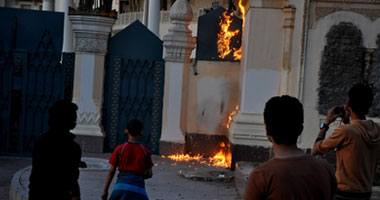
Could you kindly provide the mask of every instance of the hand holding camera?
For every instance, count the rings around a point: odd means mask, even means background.
[[[335,121],[338,117],[341,117],[343,122],[343,123],[348,124],[349,122],[349,112],[346,107],[345,105],[341,105],[343,106],[338,106],[331,108],[328,112],[325,122],[326,124],[330,124]]]
[[[339,107],[335,107],[333,111],[335,113],[333,114],[340,115],[338,116],[344,118],[345,116],[346,115],[344,106],[337,106]]]

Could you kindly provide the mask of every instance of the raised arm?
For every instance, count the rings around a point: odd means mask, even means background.
[[[344,127],[342,126],[338,127],[340,128],[335,129],[331,136],[325,139],[326,133],[328,129],[328,124],[329,125],[336,120],[336,118],[340,115],[338,115],[334,113],[334,108],[336,107],[332,107],[328,112],[326,119],[324,123],[326,126],[322,128],[321,129],[318,135],[313,148],[315,154],[325,154],[330,151],[338,147],[339,146],[343,146],[347,143],[348,139],[344,133]]]

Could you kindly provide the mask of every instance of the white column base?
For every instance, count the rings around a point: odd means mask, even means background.
[[[93,136],[97,136],[104,137],[104,136],[99,125],[77,125],[75,129],[73,131],[74,134],[80,135]]]
[[[268,147],[272,145],[271,144],[266,136],[266,132],[263,118],[262,114],[244,113],[239,113],[233,117],[233,120],[230,125],[229,132],[229,138],[230,142],[234,144],[247,145],[252,146],[252,145]]]

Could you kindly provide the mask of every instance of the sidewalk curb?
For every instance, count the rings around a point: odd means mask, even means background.
[[[16,173],[13,177],[11,182],[9,198],[11,200],[28,200],[29,195],[28,194],[29,189],[23,187],[21,178],[23,174],[31,170],[32,166],[28,166],[28,167],[22,169],[17,172]]]

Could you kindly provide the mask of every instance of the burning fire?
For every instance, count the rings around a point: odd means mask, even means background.
[[[228,122],[226,124],[226,128],[230,128],[230,124],[233,118],[233,116],[237,114],[239,107],[239,105],[236,105],[235,108],[235,110],[230,113],[228,117]]]
[[[217,43],[219,55],[220,58],[224,58],[229,55],[232,51],[233,50],[230,46],[231,42],[231,39],[237,35],[240,31],[241,30],[230,31],[229,28],[233,20],[232,19],[233,13],[227,14],[227,11],[223,12],[223,17],[220,22],[219,24],[221,28],[221,29],[217,36],[218,36],[218,40]]]
[[[232,155],[230,151],[228,151],[229,147],[225,147],[227,146],[222,142],[220,146],[223,148],[214,156],[215,157],[209,158],[210,163],[212,163],[212,165],[218,167],[222,167],[229,168],[231,165]]]
[[[242,44],[239,49],[234,48],[230,46],[231,44],[231,39],[237,35],[240,31],[241,30],[230,31],[229,29],[233,21],[232,17],[234,13],[227,14],[228,11],[224,11],[226,12],[223,12],[223,16],[220,21],[219,26],[221,27],[220,31],[217,36],[218,36],[217,46],[218,48],[219,57],[223,59],[227,56],[232,52],[233,52],[234,60],[241,60],[242,54]],[[245,12],[245,8],[243,4],[242,3],[243,0],[239,0],[238,5],[240,13],[241,11],[243,23],[242,24],[242,30],[244,30]]]
[[[242,31],[244,31],[245,15],[245,8],[243,4],[242,5],[242,0],[239,0],[238,5],[240,13],[241,11],[242,21]],[[235,51],[234,50],[233,57],[234,55],[234,60],[241,60],[242,54],[242,44],[239,49]]]
[[[206,158],[199,154],[194,156],[190,156],[189,154],[176,154],[167,156],[167,158],[171,159],[171,160],[179,162],[183,162],[196,161],[201,164],[206,164],[210,166],[219,167],[229,168],[231,165],[232,155],[229,151],[230,145],[226,145],[223,141],[220,145],[221,149],[219,152],[212,157]],[[165,155],[161,157],[165,158]]]
[[[194,156],[190,156],[189,154],[177,154],[173,155],[169,155],[168,158],[175,161],[182,161],[187,162],[192,161],[196,161],[200,162],[203,158],[204,157],[199,154]]]

